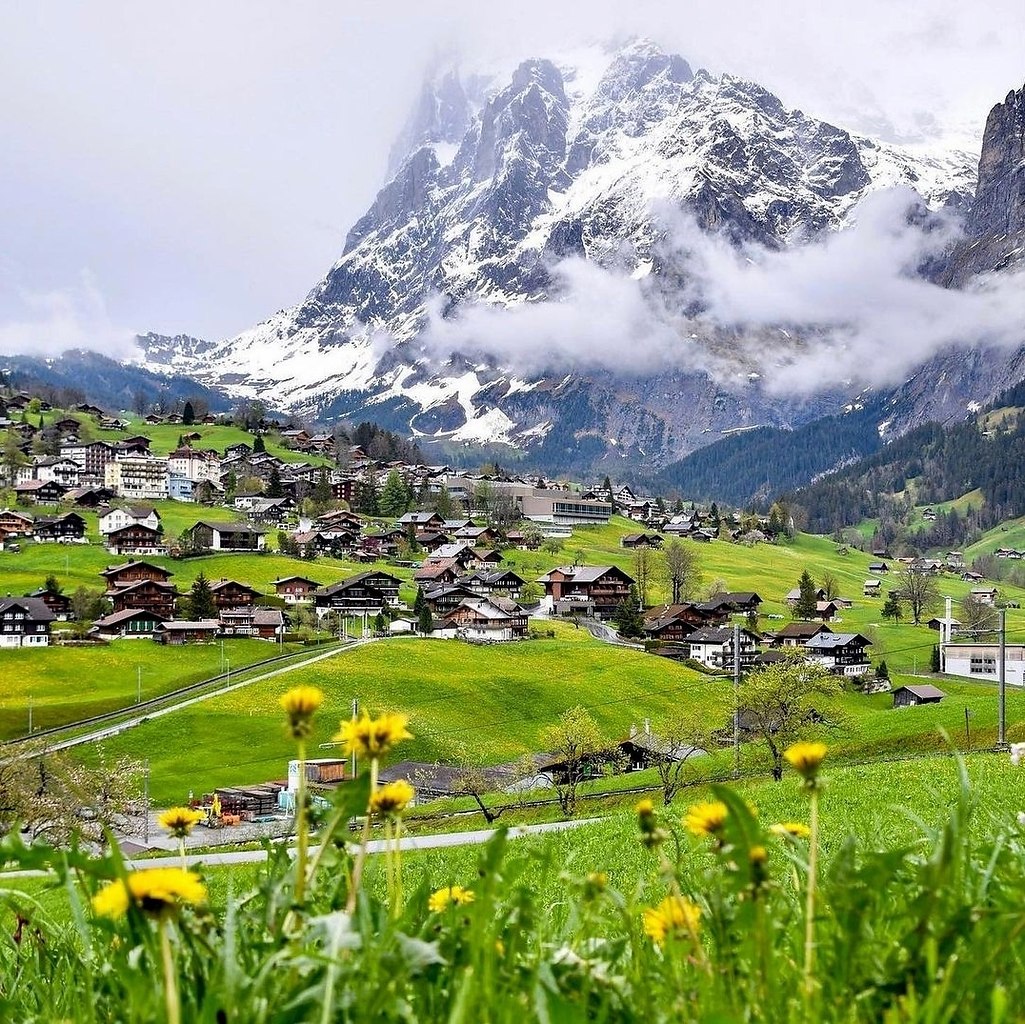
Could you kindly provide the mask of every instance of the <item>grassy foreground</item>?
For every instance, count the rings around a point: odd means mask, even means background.
[[[822,750],[793,751],[796,770],[781,783],[713,788],[702,802],[661,811],[649,804],[581,832],[511,844],[501,833],[487,847],[432,854],[365,857],[361,840],[352,841],[344,822],[368,803],[368,779],[342,793],[324,825],[326,844],[292,860],[279,852],[259,867],[197,874],[170,869],[126,875],[117,858],[92,859],[3,840],[0,856],[20,866],[54,869],[55,883],[18,883],[0,892],[15,941],[0,946],[0,1005],[7,1019],[89,1021],[553,1021],[793,1021],[868,1022],[1007,1021],[1025,997],[1025,967],[1018,951],[1025,924],[1025,836],[1013,813],[1025,798],[1025,778],[1004,755],[860,769],[819,767]],[[394,834],[402,815],[400,798],[391,811],[380,809],[381,834]],[[794,821],[785,835],[772,826]]]

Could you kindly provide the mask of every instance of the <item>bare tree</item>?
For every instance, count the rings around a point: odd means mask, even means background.
[[[969,593],[959,602],[958,609],[961,625],[964,630],[976,633],[993,632],[999,627],[999,619],[997,611],[992,605],[986,603]]]
[[[911,611],[914,624],[919,626],[923,616],[934,610],[939,602],[939,594],[936,582],[933,576],[927,573],[918,571],[912,566],[908,566],[898,575],[898,596],[907,603]]]
[[[840,596],[840,587],[836,576],[832,573],[827,571],[823,574],[820,585],[825,594],[826,600],[834,600]]]
[[[699,589],[702,579],[702,573],[696,549],[677,538],[668,541],[664,549],[665,569],[671,595],[671,603],[678,604],[685,600],[689,600]]]
[[[653,568],[653,561],[650,549],[646,545],[636,549],[634,554],[633,573],[638,594],[642,607],[647,607]]]
[[[657,728],[657,733],[651,740],[659,746],[655,754],[655,766],[662,788],[664,804],[668,806],[685,782],[688,763],[693,756],[707,749],[711,742],[712,729],[707,715],[700,715],[695,713],[677,712],[666,718]]]
[[[596,764],[607,756],[611,745],[603,735],[597,723],[585,708],[578,705],[562,714],[556,724],[546,727],[541,733],[541,741],[553,760],[552,777],[560,806],[564,814],[571,816],[576,810],[580,783],[592,773]]]

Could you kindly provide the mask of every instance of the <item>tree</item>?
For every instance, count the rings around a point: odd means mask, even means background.
[[[768,749],[773,777],[777,782],[783,777],[783,752],[822,719],[812,704],[816,697],[834,697],[841,692],[841,681],[822,667],[805,662],[803,653],[796,651],[785,651],[781,660],[749,673],[742,683],[740,701],[743,725]]]
[[[208,582],[202,570],[194,581],[189,593],[190,614],[192,619],[197,620],[217,618],[217,608]]]
[[[823,575],[821,583],[821,588],[825,593],[826,600],[833,600],[840,596],[840,590],[839,583],[836,577],[833,573],[827,571]]]
[[[803,620],[809,620],[816,617],[818,600],[817,589],[809,571],[805,568],[799,580],[799,595],[793,609],[794,617]]]
[[[612,484],[609,476],[606,474],[602,486],[602,493],[611,501],[613,494]]]
[[[655,766],[662,788],[664,805],[668,806],[684,783],[688,761],[693,756],[709,748],[712,743],[712,733],[707,715],[696,713],[676,712],[667,717],[656,730],[660,751],[656,756]]]
[[[54,573],[51,573],[46,576],[43,587],[46,592],[61,595],[63,588],[58,579]]]
[[[903,616],[903,608],[897,591],[891,591],[888,595],[887,599],[883,606],[881,613],[884,619],[892,619],[894,624],[898,624]]]
[[[311,498],[315,506],[322,510],[328,506],[332,499],[332,491],[326,468],[321,468],[319,476],[312,493]]]
[[[254,438],[254,442],[252,448],[253,454],[266,453],[266,446],[262,434],[256,434]]]
[[[578,705],[562,714],[557,723],[542,729],[541,743],[554,762],[552,771],[553,781],[560,807],[565,815],[571,816],[576,808],[579,785],[586,778],[595,774],[597,763],[608,756],[610,745],[603,735],[597,723],[586,709]]]
[[[629,597],[620,603],[613,615],[612,619],[621,637],[628,638],[643,636],[643,617],[641,604],[636,585],[632,586]]]
[[[369,516],[375,516],[379,515],[378,502],[378,489],[376,480],[373,470],[369,467],[357,483],[354,503],[357,511]]]
[[[71,613],[75,622],[75,634],[80,637],[84,637],[88,632],[92,622],[106,614],[111,606],[105,597],[103,591],[79,586],[70,596]]]
[[[190,400],[186,400],[183,407],[182,416],[182,421],[183,425],[192,425],[195,423],[196,415],[192,402]]]
[[[378,612],[374,619],[373,627],[375,634],[380,635],[386,633],[388,628],[388,622],[383,612]]]
[[[939,603],[939,593],[935,579],[929,574],[917,571],[913,566],[908,566],[898,575],[898,591],[901,597],[909,606],[914,624],[919,625],[924,614],[930,613]]]
[[[941,668],[941,654],[939,645],[934,645],[931,654],[931,671],[934,673],[939,673]]]
[[[8,430],[2,460],[5,481],[12,487],[16,481],[17,474],[20,467],[27,464],[29,460],[20,449],[18,437],[13,430]]]
[[[390,517],[399,517],[407,511],[409,506],[409,493],[397,470],[392,469],[389,473],[377,503],[379,511],[382,515]]]
[[[279,498],[283,496],[283,488],[280,473],[277,465],[272,465],[271,469],[268,476],[266,492],[267,496],[271,498]]]
[[[647,606],[653,567],[653,559],[649,548],[645,546],[636,549],[634,555],[634,562],[633,566],[637,592],[642,608]]]
[[[889,672],[887,664],[885,660],[881,660],[877,666],[875,672],[875,674],[878,679],[887,680],[889,679]]]
[[[432,613],[421,588],[418,588],[416,597],[414,603],[414,612],[417,617],[418,629],[420,633],[426,636],[430,634],[433,630],[433,618]]]
[[[970,593],[959,602],[958,609],[958,615],[961,621],[961,629],[975,633],[993,632],[999,628],[999,616],[997,611],[993,606],[985,603]]]
[[[689,600],[697,591],[701,584],[702,574],[699,560],[695,546],[686,544],[678,538],[672,538],[666,544],[663,552],[667,579],[671,595],[671,603],[678,604],[685,600]]]

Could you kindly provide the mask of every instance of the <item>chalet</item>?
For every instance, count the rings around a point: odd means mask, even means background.
[[[847,676],[861,676],[869,671],[870,665],[866,649],[872,642],[860,634],[827,632],[819,634],[807,640],[803,646],[808,660],[821,665],[836,674]]]
[[[114,612],[120,612],[131,609],[140,609],[152,611],[162,618],[174,618],[177,595],[177,588],[171,583],[149,579],[145,579],[112,588],[105,593],[105,597],[111,602]]]
[[[141,452],[148,452],[152,443],[152,439],[145,435],[132,435],[115,443],[119,446],[132,449]]]
[[[50,644],[51,626],[54,616],[41,598],[27,597],[9,597],[0,600],[0,647],[45,646]]]
[[[972,598],[981,603],[990,606],[995,606],[998,596],[998,590],[994,587],[973,587],[970,592]]]
[[[645,721],[643,730],[631,725],[629,734],[617,742],[617,747],[627,761],[627,771],[643,770],[663,763],[684,761],[693,756],[706,753],[699,748],[684,743],[672,743],[659,737],[651,732],[650,723]]]
[[[701,607],[717,611],[725,611],[731,613],[744,613],[757,612],[762,600],[756,592],[720,592],[710,596],[708,600],[701,603]]]
[[[702,627],[689,635],[686,640],[690,650],[690,658],[711,668],[726,671],[732,671],[734,662],[734,629],[730,627]],[[739,629],[740,642],[739,653],[741,669],[745,670],[753,665],[757,656],[757,636],[746,629]]]
[[[320,530],[298,531],[293,535],[294,540],[303,554],[324,555],[341,555],[355,548],[358,538],[355,534],[344,534],[337,531],[327,532]]]
[[[646,616],[643,622],[643,632],[647,638],[664,643],[678,643],[685,642],[689,636],[699,628],[696,624],[688,621],[671,610],[660,610],[659,614]],[[684,608],[688,606],[667,606],[670,608]]]
[[[422,533],[416,537],[416,541],[420,548],[429,553],[433,553],[443,546],[451,543],[451,538],[446,534],[442,532]]]
[[[74,618],[72,603],[70,596],[57,590],[51,590],[43,587],[25,596],[41,600],[57,620],[68,621]]]
[[[153,580],[159,582],[166,582],[175,573],[163,567],[146,561],[133,561],[109,567],[98,574],[105,579],[109,590],[124,587],[141,580]]]
[[[152,638],[157,627],[166,621],[166,617],[149,609],[129,607],[112,613],[95,620],[90,632],[103,639],[124,638]]]
[[[74,411],[80,412],[93,417],[99,417],[104,415],[104,410],[97,406],[86,403],[81,403],[74,406]]]
[[[140,524],[131,524],[108,533],[105,545],[111,553],[125,555],[157,555],[166,553],[167,549],[162,532]]]
[[[476,547],[471,549],[467,567],[474,569],[486,569],[494,570],[504,559],[500,551],[494,548],[484,548]]]
[[[816,608],[815,617],[823,622],[835,620],[838,616],[840,606],[836,600],[820,600],[816,602]]]
[[[263,551],[266,546],[266,532],[264,528],[243,523],[208,521],[199,521],[181,535],[189,538],[196,549],[201,550],[226,551]]]
[[[378,782],[383,785],[399,780],[408,781],[415,787],[417,801],[427,801],[465,793],[467,771],[456,766],[403,760],[379,771]],[[515,781],[513,770],[500,766],[480,770],[479,777],[490,791],[500,791]],[[475,770],[475,783],[479,774]]]
[[[863,589],[863,596],[872,597],[876,597],[880,596],[882,583],[879,579],[869,579],[864,582]]]
[[[935,616],[926,622],[927,627],[938,632],[942,631],[942,626],[947,620],[938,616]],[[962,625],[961,620],[952,617],[949,621],[951,625],[952,631],[956,631],[957,627]]]
[[[445,532],[452,533],[461,529],[473,527],[474,523],[472,519],[467,518],[461,519],[451,519],[443,521],[442,528]]]
[[[474,549],[468,543],[458,542],[443,545],[425,559],[425,565],[434,564],[455,564],[461,568],[468,568],[475,559]]]
[[[56,429],[63,435],[69,435],[77,437],[81,429],[81,425],[80,421],[72,417],[65,417],[55,421],[52,425]]]
[[[481,595],[487,596],[495,594],[514,599],[519,599],[526,581],[512,570],[499,570],[491,571],[482,569],[470,574],[459,577],[458,583]]]
[[[243,583],[229,579],[222,579],[210,585],[210,591],[217,609],[221,610],[252,606],[257,598],[262,596],[259,591]]]
[[[635,580],[617,566],[563,566],[552,570],[537,580],[545,587],[547,605],[561,614],[579,604],[587,604],[597,616],[611,616],[622,602],[629,598]]]
[[[292,500],[287,497],[264,497],[255,501],[252,505],[249,512],[250,518],[259,522],[279,522],[286,517],[292,505]]]
[[[467,587],[458,584],[454,585],[444,585],[426,588],[423,591],[424,599],[433,615],[438,618],[444,618],[461,604],[463,600],[479,596]]]
[[[399,543],[405,540],[406,535],[400,529],[390,529],[371,532],[363,536],[362,547],[368,551],[378,555],[393,554],[398,551]]]
[[[908,684],[893,689],[893,708],[938,703],[946,696],[945,692],[930,684]]]
[[[868,567],[868,572],[876,574],[885,574],[889,572],[889,567],[885,561],[872,561]]]
[[[247,606],[221,610],[219,617],[221,633],[225,636],[247,636],[275,640],[281,637],[285,628],[285,619],[282,611],[277,608]]]
[[[82,469],[80,465],[69,458],[56,456],[47,456],[36,459],[30,464],[21,467],[18,471],[17,482],[28,482],[33,480],[48,481],[53,481],[68,489],[78,487]]]
[[[799,601],[801,596],[799,587],[795,587],[785,595],[784,602],[791,607],[795,606]],[[821,602],[827,600],[827,593],[825,589],[820,587],[815,590],[816,601]]]
[[[34,525],[34,533],[36,541],[55,541],[59,542],[78,541],[84,539],[86,528],[86,520],[76,512],[69,512],[55,516],[41,516],[36,519]]]
[[[631,549],[642,548],[661,548],[663,539],[660,535],[653,533],[631,533],[623,536],[620,542],[622,547]]]
[[[411,532],[416,534],[433,532],[437,532],[444,527],[446,521],[436,512],[408,512],[397,521],[397,525],[405,535]]]
[[[401,580],[383,571],[367,571],[335,584],[317,589],[313,594],[314,606],[319,617],[331,612],[345,614],[375,614],[390,606],[397,605]]]
[[[828,634],[832,632],[829,627],[822,623],[802,621],[795,621],[788,624],[776,632],[772,643],[773,647],[802,647],[811,639],[822,634]]]
[[[436,632],[454,631],[455,635],[471,639],[510,640],[526,637],[528,630],[528,614],[517,602],[507,598],[493,595],[488,597],[476,597],[464,598],[435,628]]]
[[[113,490],[100,486],[83,486],[73,488],[65,494],[64,500],[84,508],[97,508],[110,502],[115,496]]]
[[[135,524],[141,525],[153,530],[162,530],[160,513],[150,505],[130,505],[123,508],[113,508],[103,512],[99,515],[98,524],[100,534],[105,536],[116,530]]]
[[[980,573],[969,570],[962,573],[961,578],[963,581],[970,582],[981,582],[986,578]]]
[[[462,567],[452,559],[447,559],[442,561],[426,563],[413,572],[413,581],[422,586],[428,586],[454,583],[462,574]]]
[[[290,576],[272,581],[276,595],[284,600],[286,604],[292,604],[307,603],[312,601],[313,592],[321,586],[319,582],[300,576]]]
[[[24,482],[15,484],[13,489],[17,499],[25,503],[46,504],[57,504],[69,489],[53,480],[44,480],[34,479]]]
[[[0,531],[8,537],[27,537],[32,536],[34,529],[34,517],[30,514],[10,509],[5,509],[0,512]]]
[[[158,642],[169,645],[181,645],[198,642],[211,642],[215,640],[220,630],[220,625],[217,619],[207,619],[203,620],[176,620],[160,623],[154,630],[153,638]]]
[[[496,544],[500,539],[498,532],[490,527],[467,526],[454,531],[453,537],[456,542],[461,541],[474,547],[480,547]]]

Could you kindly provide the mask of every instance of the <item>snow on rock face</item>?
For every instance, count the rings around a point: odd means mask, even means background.
[[[845,226],[857,202],[873,189],[910,184],[931,206],[966,204],[974,179],[971,159],[964,154],[905,149],[867,139],[790,109],[762,87],[729,75],[716,78],[643,39],[613,49],[598,47],[522,62],[499,77],[447,71],[426,82],[391,154],[388,182],[349,233],[340,259],[301,303],[220,344],[149,336],[140,340],[150,369],[183,372],[239,395],[260,396],[275,405],[315,414],[326,407],[371,410],[396,402],[411,410],[409,424],[417,433],[454,440],[551,446],[567,430],[616,441],[616,451],[644,451],[657,463],[701,444],[704,432],[759,422],[790,422],[798,412],[758,393],[746,365],[734,375],[747,386],[730,395],[701,373],[673,371],[640,385],[600,373],[552,381],[544,374],[514,377],[507,368],[440,365],[419,343],[431,309],[440,317],[471,303],[515,306],[552,297],[554,262],[579,257],[641,279],[661,276],[654,245],[666,230],[658,211],[666,207],[688,209],[701,227],[722,231],[737,244],[754,241],[773,248]]]

